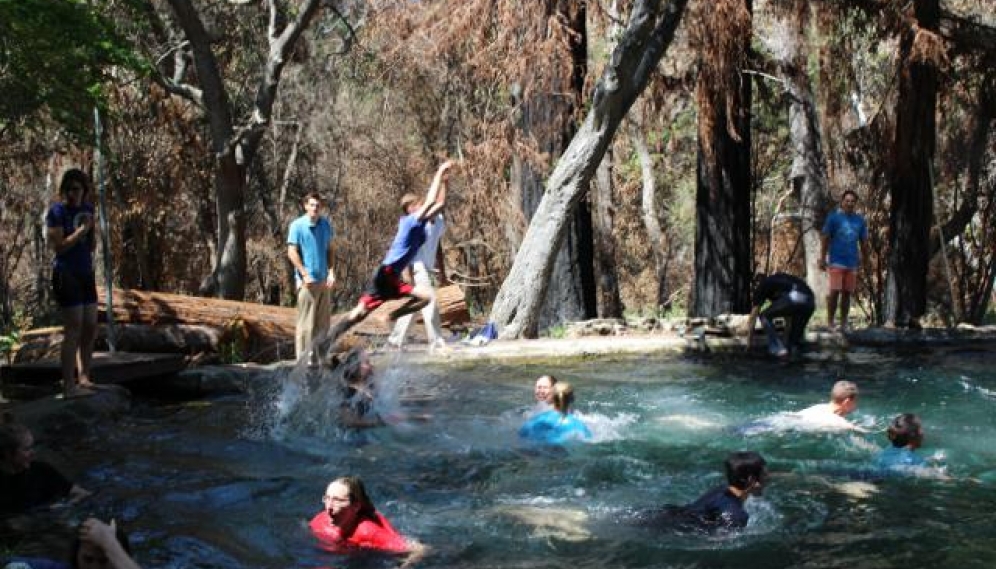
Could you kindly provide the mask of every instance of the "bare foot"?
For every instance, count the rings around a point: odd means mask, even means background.
[[[75,385],[63,391],[62,398],[65,399],[70,399],[90,396],[95,394],[96,390],[92,388],[79,385]]]

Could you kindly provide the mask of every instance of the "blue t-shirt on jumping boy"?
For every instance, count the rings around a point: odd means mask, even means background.
[[[398,230],[389,250],[381,264],[392,268],[395,274],[400,275],[412,262],[426,239],[425,225],[428,220],[420,220],[413,213],[400,218]]]
[[[858,242],[867,239],[867,228],[864,218],[856,213],[847,213],[838,209],[829,215],[824,225],[822,233],[829,237],[829,265],[855,270],[858,266]]]

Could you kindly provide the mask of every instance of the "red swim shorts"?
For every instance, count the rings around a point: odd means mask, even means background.
[[[392,267],[387,265],[381,265],[374,274],[370,284],[359,299],[369,311],[374,310],[386,301],[410,295],[414,287],[409,283],[402,281]]]

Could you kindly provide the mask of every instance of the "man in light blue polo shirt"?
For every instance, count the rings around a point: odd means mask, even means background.
[[[290,224],[288,239],[288,256],[295,270],[295,279],[298,287],[297,302],[297,315],[295,341],[296,357],[300,360],[303,354],[308,354],[310,364],[316,365],[319,359],[312,349],[314,339],[323,337],[330,325],[331,309],[330,291],[336,281],[332,266],[333,254],[331,245],[334,232],[328,219],[320,215],[322,200],[317,192],[310,192],[302,201],[305,213]]]

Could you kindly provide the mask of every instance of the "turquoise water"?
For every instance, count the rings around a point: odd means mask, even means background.
[[[399,530],[432,548],[418,567],[585,568],[607,567],[938,568],[993,567],[996,563],[996,491],[996,373],[991,352],[971,350],[895,355],[860,352],[787,364],[747,358],[644,358],[613,361],[587,360],[555,367],[480,365],[405,368],[402,354],[376,361],[385,412],[408,420],[360,433],[340,431],[327,423],[332,391],[286,372],[246,395],[192,403],[145,403],[86,441],[81,484],[101,491],[83,507],[65,514],[69,521],[90,513],[122,519],[133,532],[138,557],[147,567],[393,567],[398,561],[382,556],[342,557],[317,550],[306,527],[330,478],[353,473],[362,476],[377,506]],[[743,532],[723,538],[666,535],[618,523],[634,511],[667,503],[686,503],[722,481],[722,460],[730,450],[757,450],[767,458],[772,475],[764,495],[747,501],[752,520]],[[515,434],[531,404],[533,378],[548,372],[575,384],[578,412],[595,433],[594,441],[562,449],[538,450],[520,445]],[[900,411],[920,414],[927,435],[922,453],[944,461],[952,480],[906,478],[869,482],[851,477],[887,442],[883,429]],[[858,410],[851,418],[872,432],[865,434],[769,430],[746,436],[738,427],[825,401],[832,383],[842,377],[856,381],[862,391]]]

